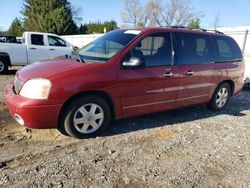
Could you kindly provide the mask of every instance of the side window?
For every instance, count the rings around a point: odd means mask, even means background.
[[[224,37],[216,36],[215,38],[214,36],[215,43],[217,50],[216,57],[216,61],[225,61],[237,59],[241,59],[242,57],[241,51],[240,50],[238,46],[234,40],[230,38],[226,37]]]
[[[186,33],[177,33],[175,34],[177,43],[175,58],[176,58],[176,63],[179,65],[198,64],[209,63],[213,61],[213,55],[211,45],[210,37],[205,35],[200,34]]]
[[[148,37],[142,40],[141,43],[142,43],[141,50],[144,56],[147,56],[154,55],[158,52],[159,48],[161,48],[164,44],[165,37],[163,36],[151,36],[149,37]]]
[[[48,36],[48,40],[49,46],[65,47],[66,47],[66,42],[63,40],[55,36]]]
[[[172,65],[172,47],[170,33],[158,33],[146,37],[139,42],[134,48],[130,50],[130,54],[126,56],[126,60],[128,58],[135,57],[143,59],[146,67],[152,67],[161,66]]]
[[[44,44],[43,35],[35,34],[31,34],[31,44],[34,45],[38,45],[43,46]]]
[[[220,40],[220,39],[216,41],[217,43],[219,55],[220,58],[225,59],[232,58],[232,52],[230,47],[224,40]]]

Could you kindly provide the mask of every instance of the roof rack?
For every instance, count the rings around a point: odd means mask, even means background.
[[[194,29],[190,29],[189,27],[183,26],[161,26],[164,27],[170,28],[181,29],[187,29],[195,31],[211,32],[213,32],[217,34],[224,34],[224,33],[217,30],[207,29],[202,28]]]
[[[224,33],[217,30],[207,29],[199,28],[201,29],[193,29],[191,30],[196,30],[206,32],[213,32],[219,34],[224,34]]]

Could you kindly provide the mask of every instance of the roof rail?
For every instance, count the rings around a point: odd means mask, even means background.
[[[217,30],[207,29],[202,28],[192,29],[188,27],[184,26],[160,26],[163,27],[170,28],[183,29],[187,29],[195,31],[211,32],[213,32],[217,34],[224,34],[224,33]]]
[[[219,34],[224,34],[224,33],[217,30],[208,29],[200,28],[198,29],[193,29],[191,30],[196,30],[206,32],[213,32]]]
[[[187,29],[191,29],[189,27],[183,26],[171,26],[169,27],[174,28]]]
[[[207,29],[206,28],[207,32],[211,31],[209,32],[214,32],[218,34],[224,34],[224,33],[217,30]]]

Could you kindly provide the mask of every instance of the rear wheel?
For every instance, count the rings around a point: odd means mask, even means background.
[[[5,60],[1,59],[0,60],[0,74],[5,74],[8,70],[8,64]]]
[[[81,138],[79,139],[85,138],[94,137],[99,135],[106,129],[110,122],[111,116],[110,109],[107,103],[101,98],[97,96],[91,96],[87,95],[89,96],[83,96],[71,102],[66,108],[61,118],[60,125],[61,129],[63,129],[69,135],[76,138]],[[62,130],[60,131],[63,132]]]
[[[231,89],[230,85],[226,83],[221,83],[223,84],[219,85],[215,91],[211,101],[208,105],[208,107],[212,110],[216,111],[220,111],[224,109],[228,103],[229,100],[231,96]]]

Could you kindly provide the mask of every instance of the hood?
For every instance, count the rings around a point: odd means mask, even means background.
[[[23,68],[17,72],[17,75],[21,80],[26,81],[33,78],[49,78],[57,75],[63,73],[75,70],[75,69],[79,69],[81,67],[86,66],[90,66],[91,64],[77,62],[76,60],[72,59],[68,59],[60,57],[59,57],[57,58],[56,58],[44,61],[34,63]]]

